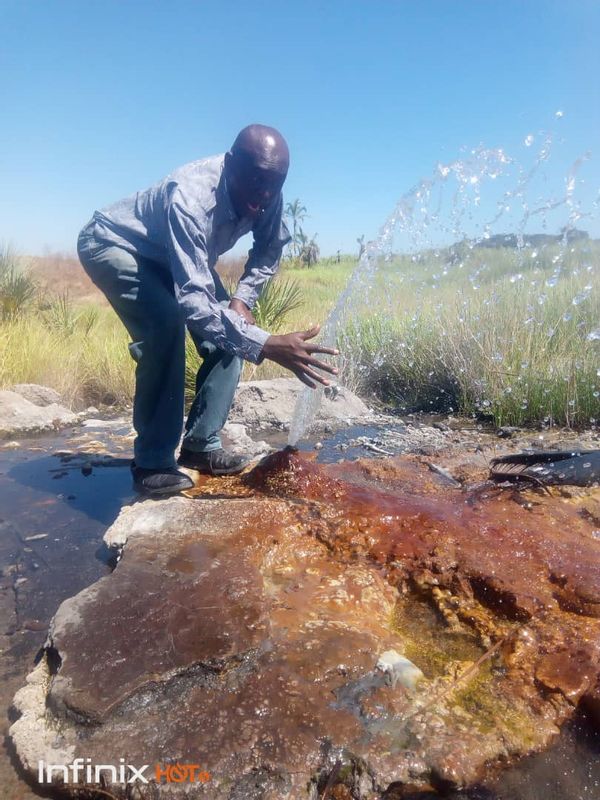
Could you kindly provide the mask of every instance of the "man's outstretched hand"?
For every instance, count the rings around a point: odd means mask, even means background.
[[[304,332],[296,332],[283,335],[272,335],[265,342],[262,353],[264,357],[278,363],[295,374],[300,380],[311,388],[316,389],[315,381],[325,385],[329,385],[329,381],[316,372],[315,368],[335,375],[339,370],[313,357],[315,353],[338,355],[339,351],[333,348],[307,343],[318,334],[321,325],[316,325]]]
[[[241,316],[250,324],[256,324],[255,319],[251,311],[245,303],[239,299],[233,297],[229,304],[229,308],[233,310]]]

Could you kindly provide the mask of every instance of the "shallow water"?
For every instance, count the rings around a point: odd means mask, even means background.
[[[60,603],[111,570],[110,559],[101,536],[116,517],[122,505],[133,499],[128,466],[131,442],[128,423],[108,428],[87,428],[29,440],[19,450],[0,450],[0,495],[2,499],[0,530],[0,563],[7,602],[1,607],[2,677],[0,696],[3,712],[3,735],[9,726],[5,715],[15,691],[20,687],[46,637],[47,625]],[[556,743],[546,753],[530,757],[505,772],[497,783],[453,797],[490,800],[600,800],[600,736],[593,732],[582,714],[565,728]],[[341,453],[338,446],[361,436],[376,437],[377,427],[352,427],[323,440],[318,460],[327,461],[366,455],[364,448],[350,447]],[[6,741],[0,755],[0,781],[5,796],[14,800],[28,800],[38,795],[17,776]],[[304,449],[313,448],[314,442],[303,442]],[[10,616],[11,601],[17,614]],[[420,621],[425,629],[428,624],[425,618]]]
[[[15,769],[6,735],[10,722],[6,715],[13,696],[24,680],[45,640],[49,622],[60,603],[110,571],[110,554],[102,542],[103,533],[116,517],[123,503],[133,499],[128,459],[121,455],[118,431],[127,432],[129,425],[110,430],[79,429],[25,440],[19,449],[0,449],[0,599],[0,631],[1,663],[0,702],[3,740],[0,752],[0,783],[3,797],[20,800],[41,796],[20,779]],[[102,466],[96,466],[99,438],[116,457]],[[77,452],[77,459],[65,461],[55,453],[67,450]]]

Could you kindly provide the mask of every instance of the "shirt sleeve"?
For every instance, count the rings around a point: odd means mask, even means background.
[[[280,192],[278,200],[263,214],[254,229],[254,243],[244,270],[233,297],[241,300],[251,309],[255,304],[261,289],[266,280],[273,276],[277,270],[284,246],[292,239],[283,219],[283,198]]]
[[[167,246],[170,266],[174,282],[175,294],[189,328],[220,348],[253,363],[260,363],[262,347],[271,334],[256,326],[250,324],[234,310],[222,307],[216,298],[214,281],[208,265],[208,255],[206,239],[206,219],[201,214],[192,214],[176,191],[169,202],[167,213]]]

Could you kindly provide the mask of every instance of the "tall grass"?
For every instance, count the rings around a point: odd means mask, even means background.
[[[14,319],[24,313],[37,294],[37,284],[28,272],[24,270],[17,255],[7,246],[1,246],[0,251],[0,318],[4,321]]]
[[[555,424],[587,427],[600,419],[600,342],[589,335],[600,327],[600,242],[583,242],[564,251],[550,246],[534,255],[526,250],[458,247],[384,261],[369,295],[359,298],[340,340],[341,381],[365,396],[374,397],[399,410],[451,411],[488,418],[501,425]],[[57,286],[59,294],[30,297],[0,320],[0,387],[20,382],[49,384],[77,404],[131,403],[134,385],[134,365],[127,348],[128,334],[110,307],[73,300]],[[284,262],[279,275],[257,308],[258,323],[274,332],[302,330],[327,318],[355,265],[356,258],[324,259],[308,270]],[[264,378],[290,374],[270,361],[258,367],[246,363],[243,377]],[[193,396],[195,376],[200,360],[190,340],[186,378],[188,401]],[[231,281],[239,277],[241,265],[233,261],[226,272]],[[3,259],[5,275],[18,264]]]
[[[360,309],[341,337],[346,381],[363,393],[370,393],[401,410],[453,411],[490,418],[498,425],[558,424],[579,427],[600,421],[600,343],[589,336],[600,323],[600,246],[588,243],[585,247],[571,249],[567,255],[549,247],[535,263],[524,262],[514,250],[474,251],[466,262],[442,273],[438,258],[396,262],[382,267],[376,314]]]
[[[91,307],[96,317],[93,333],[86,332],[85,315],[79,328],[71,335],[65,335],[64,329],[51,329],[42,313],[30,313],[0,323],[0,386],[6,387],[15,383],[30,382],[51,386],[59,391],[66,401],[76,406],[107,404],[125,405],[131,401],[134,385],[134,365],[127,348],[129,338],[123,326],[110,310]]]
[[[98,322],[100,315],[100,308],[89,304],[83,308],[77,308],[68,291],[68,289],[39,304],[39,308],[43,319],[50,330],[57,334],[65,336],[71,336],[77,333],[88,336]]]

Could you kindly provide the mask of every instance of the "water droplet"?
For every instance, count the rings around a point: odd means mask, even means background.
[[[564,112],[561,110],[557,110],[555,113],[555,117],[557,118],[561,118],[564,116]]]
[[[534,135],[530,134],[525,137],[524,141],[525,147],[529,147],[533,144],[534,140]]]
[[[576,306],[581,304],[583,302],[589,297],[590,291],[586,288],[581,292],[576,295],[572,300],[572,304]]]

